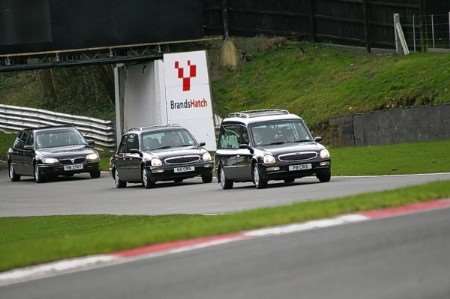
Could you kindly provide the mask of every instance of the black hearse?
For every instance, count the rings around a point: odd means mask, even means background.
[[[243,182],[252,181],[257,188],[264,188],[270,180],[283,180],[287,183],[291,183],[297,178],[308,176],[316,176],[320,182],[329,182],[331,177],[331,164],[330,155],[327,149],[319,143],[322,139],[319,137],[313,138],[308,128],[302,118],[285,110],[256,110],[234,113],[230,114],[228,118],[224,119],[221,125],[216,156],[217,173],[218,181],[223,189],[229,189],[233,187],[233,182]]]

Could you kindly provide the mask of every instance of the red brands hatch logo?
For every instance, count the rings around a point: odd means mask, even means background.
[[[191,64],[190,60],[187,61],[188,74],[185,74],[185,68],[180,66],[180,62],[178,61],[175,62],[175,70],[176,68],[178,78],[182,80],[183,93],[191,90],[191,79],[195,78],[197,75],[197,67],[195,64]]]

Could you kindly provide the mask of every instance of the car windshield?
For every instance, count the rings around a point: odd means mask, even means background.
[[[77,130],[68,128],[68,129],[47,130],[38,132],[36,134],[36,148],[40,149],[45,148],[49,148],[69,146],[76,145],[88,145],[84,138]]]
[[[274,121],[255,124],[251,128],[252,133],[254,142],[256,146],[261,146],[282,144],[291,143],[308,142],[313,140],[308,130],[302,121],[298,120],[283,120],[281,121]]]
[[[176,129],[172,130],[167,130],[151,132],[144,133],[142,136],[142,151],[150,151],[160,149],[172,148],[179,147],[192,146],[197,143],[188,131],[184,129]]]

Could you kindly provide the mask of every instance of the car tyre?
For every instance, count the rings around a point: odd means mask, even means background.
[[[220,183],[221,187],[223,190],[232,189],[233,187],[233,181],[226,178],[226,176],[223,167],[220,167],[219,171],[220,179]]]
[[[150,172],[144,167],[142,167],[142,181],[144,188],[149,189],[153,187],[154,187],[155,183],[151,176],[152,175],[148,173]]]
[[[331,179],[331,170],[329,169],[324,169],[326,170],[321,170],[316,173],[316,176],[318,180],[322,183],[329,182]]]
[[[114,179],[115,187],[118,188],[125,188],[127,184],[127,182],[125,181],[120,180],[120,179],[117,169],[114,169]]]
[[[95,170],[97,171],[92,171],[90,172],[90,176],[93,180],[94,179],[100,178],[101,174],[100,170]]]
[[[42,173],[38,165],[35,165],[34,168],[34,179],[36,183],[42,183],[46,181],[46,178]]]
[[[260,168],[257,163],[254,163],[253,168],[252,177],[253,175],[253,181],[257,189],[261,189],[267,187],[268,180],[266,178],[264,174],[264,173],[261,172]]]
[[[205,183],[211,183],[213,179],[213,176],[211,172],[205,175],[202,175],[202,182]]]
[[[10,162],[8,165],[9,170],[8,174],[9,172],[9,177],[11,182],[15,182],[20,180],[21,177],[20,176],[16,174],[14,167]]]

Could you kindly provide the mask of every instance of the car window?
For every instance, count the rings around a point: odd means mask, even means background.
[[[228,125],[222,127],[220,134],[218,148],[223,149],[238,149],[240,146],[240,144],[248,144],[249,141],[247,129],[245,127],[238,125]]]
[[[40,149],[43,148],[50,148],[67,146],[80,145],[88,145],[84,138],[79,132],[79,131],[73,128],[63,128],[61,129],[55,129],[39,131],[36,134],[36,148]]]
[[[170,148],[188,146],[192,146],[196,144],[196,142],[189,132],[184,129],[175,129],[171,130],[168,130],[149,132],[143,134],[142,139],[142,149],[145,151],[149,151],[164,148]]]
[[[33,132],[29,132],[29,134],[27,134],[28,136],[26,140],[25,145],[31,145],[31,147],[34,143],[34,137],[32,133]]]
[[[17,149],[22,149],[25,144],[25,142],[24,138],[25,138],[28,136],[24,133],[26,132],[19,132],[14,142],[13,147]]]
[[[129,136],[128,134],[127,143],[126,141],[127,152],[129,152],[132,150],[139,150],[139,143],[138,136],[135,134],[130,134]]]
[[[118,150],[118,153],[125,153],[126,151],[126,141],[128,137],[128,135],[126,135],[122,137],[121,143]]]
[[[276,121],[261,123],[256,124],[251,127],[251,131],[253,136],[254,142],[257,146],[269,145],[274,144],[293,143],[307,141],[311,141],[312,138],[309,132],[303,122],[296,120],[289,120],[285,121]]]

